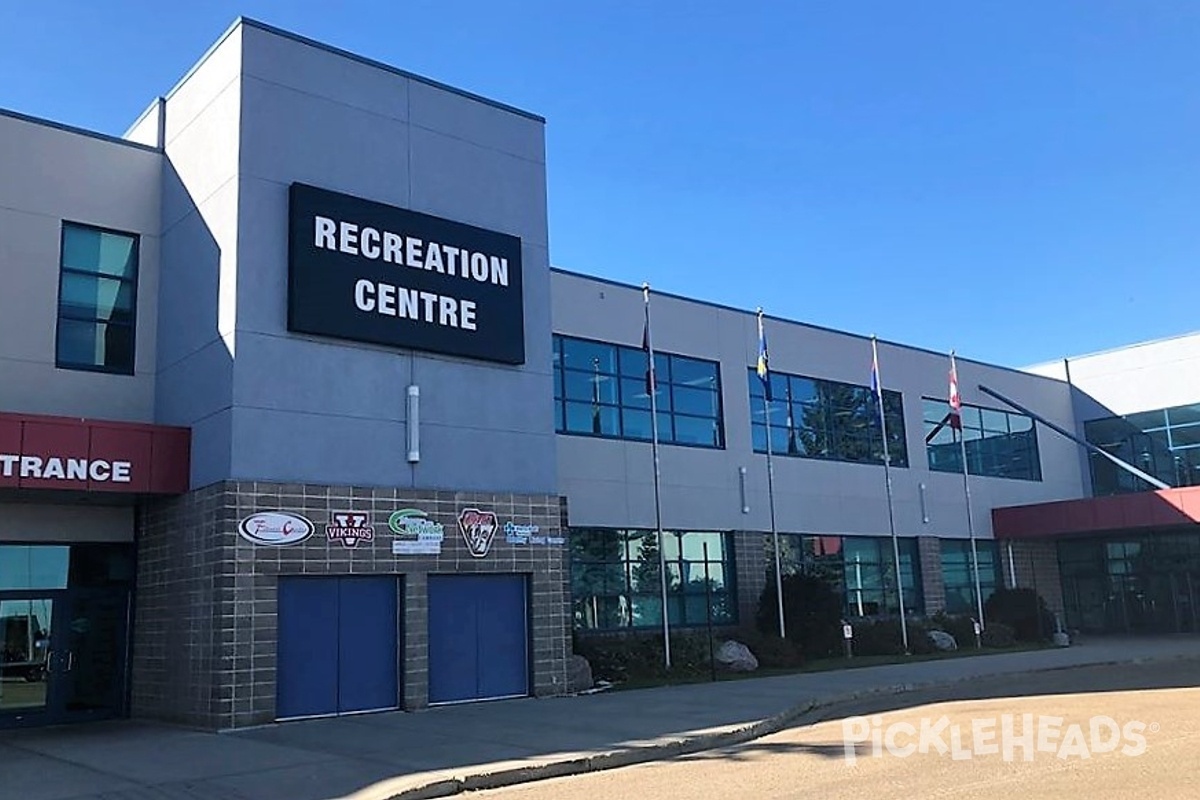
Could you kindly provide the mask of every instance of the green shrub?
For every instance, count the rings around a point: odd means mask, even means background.
[[[1014,630],[1011,626],[1001,622],[989,622],[981,637],[983,646],[991,648],[1003,648],[1012,647],[1017,641]]]
[[[851,623],[854,631],[853,646],[853,654],[862,656],[904,655],[904,636],[899,617],[880,618],[860,619]],[[938,650],[927,634],[933,628],[926,620],[919,618],[907,618],[906,622],[908,637],[908,653],[916,655],[932,654]]]
[[[820,658],[840,653],[842,603],[840,597],[826,581],[812,575],[796,574],[783,577],[782,581],[786,632],[788,640],[796,644],[807,658]],[[774,580],[769,580],[760,597],[756,621],[757,629],[765,634],[778,633],[777,595]]]
[[[740,630],[732,638],[745,644],[757,658],[762,669],[778,669],[797,668],[804,665],[805,660],[803,651],[794,640],[781,638],[775,633],[765,633],[749,627]]]
[[[985,616],[989,629],[994,621],[1010,626],[1014,631],[1017,641],[1034,642],[1049,639],[1055,631],[1054,617],[1047,607],[1043,599],[1030,588],[998,589],[985,604]]]
[[[938,652],[937,647],[929,637],[928,632],[934,627],[926,620],[908,618],[907,623],[908,627],[909,653],[916,655],[930,654]]]
[[[669,672],[665,667],[662,633],[640,632],[624,632],[612,634],[575,635],[574,652],[588,659],[595,679],[618,683],[700,675],[709,673],[709,645],[707,634],[673,631],[671,636],[672,666]],[[723,639],[714,638],[714,647],[718,646]]]
[[[931,627],[944,631],[954,637],[960,649],[975,648],[974,621],[972,617],[965,615],[950,615],[940,612],[930,618]]]

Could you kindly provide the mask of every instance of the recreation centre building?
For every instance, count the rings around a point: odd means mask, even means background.
[[[0,110],[0,727],[130,715],[222,729],[302,717],[564,692],[573,634],[662,628],[660,554],[667,571],[666,608],[672,627],[748,624],[774,569],[765,450],[771,441],[776,527],[785,571],[818,565],[844,595],[847,616],[893,614],[899,611],[879,422],[871,403],[869,338],[769,317],[772,414],[765,415],[755,313],[678,296],[652,295],[662,540],[658,545],[642,288],[550,268],[543,118],[242,18],[119,138]],[[908,614],[971,613],[976,608],[961,454],[965,448],[983,594],[1005,585],[1036,588],[1069,627],[1087,631],[1196,631],[1200,582],[1200,477],[1200,336],[1191,335],[1023,370],[959,359],[964,449],[948,419],[948,354],[879,342],[902,590]],[[1155,490],[1102,455],[1108,451],[1172,488]]]

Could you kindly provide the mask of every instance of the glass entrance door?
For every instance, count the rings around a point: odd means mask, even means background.
[[[60,715],[72,718],[110,716],[122,711],[125,694],[125,647],[130,597],[128,592],[117,590],[71,591],[63,604],[63,613],[54,639],[58,687],[56,712]]]
[[[0,599],[0,717],[10,715],[39,715],[48,712],[50,700],[50,675],[55,601],[49,597],[17,599]]]
[[[119,715],[124,709],[126,664],[125,651],[130,595],[124,590],[66,590],[44,596],[0,594],[0,726],[68,722]]]

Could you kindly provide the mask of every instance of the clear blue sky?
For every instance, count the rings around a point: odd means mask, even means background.
[[[860,1],[728,2],[325,2],[306,0],[176,3],[137,1],[22,3],[0,0],[0,106],[119,135],[155,95],[166,92],[239,13],[541,114],[547,118],[551,251],[554,265],[747,308],[762,305],[772,314],[1005,364],[1021,365],[1200,329],[1200,4],[1189,0]]]

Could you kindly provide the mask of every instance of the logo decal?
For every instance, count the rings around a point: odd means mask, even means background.
[[[315,532],[315,526],[311,521],[300,515],[284,512],[274,511],[257,513],[242,519],[238,526],[238,531],[242,538],[255,544],[273,546],[287,546],[297,544],[306,540]]]
[[[458,518],[458,523],[464,539],[472,556],[479,558],[485,557],[488,553],[499,526],[497,515],[491,511],[484,511],[473,508],[467,508],[462,511]]]
[[[429,519],[426,512],[412,508],[396,510],[389,516],[388,525],[396,537],[392,544],[393,555],[440,555],[444,536],[444,528],[442,524]]]
[[[369,514],[358,512],[333,512],[331,516],[333,521],[325,526],[326,535],[330,541],[338,541],[346,548],[356,548],[359,542],[372,542],[374,538],[374,529],[369,521]]]

